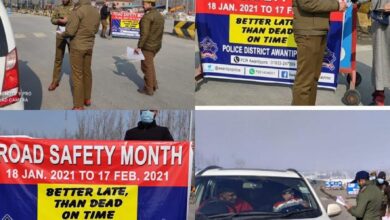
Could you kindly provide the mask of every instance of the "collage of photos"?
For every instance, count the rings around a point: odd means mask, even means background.
[[[390,147],[390,97],[390,0],[0,0],[0,220],[264,220],[390,220]]]

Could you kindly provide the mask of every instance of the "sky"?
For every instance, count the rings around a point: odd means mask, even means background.
[[[390,169],[390,113],[386,111],[196,111],[195,119],[196,147],[196,165],[199,170],[208,165],[217,164],[227,168],[239,167],[273,169],[281,169],[294,168],[302,171],[361,170]]]
[[[75,129],[76,121],[76,117],[77,111],[55,111],[42,110],[38,111],[4,111],[0,113],[0,129],[9,131],[18,130],[29,132],[31,131],[35,131],[39,133],[43,132],[49,136],[58,136],[64,130],[65,126],[69,131],[73,131]],[[65,120],[65,112],[67,112],[67,120]]]

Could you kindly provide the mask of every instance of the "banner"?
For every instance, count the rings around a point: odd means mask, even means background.
[[[135,142],[117,141],[56,140],[24,138],[12,138],[8,137],[0,139],[0,219],[56,220],[69,219],[114,219],[118,220],[175,219],[186,219],[187,214],[190,161],[190,147],[188,142],[151,142],[139,141]]]
[[[292,7],[292,0],[203,0],[196,2],[196,24],[198,35],[201,60],[203,71],[205,77],[265,82],[270,83],[292,84],[295,78],[297,65],[296,59],[297,53],[292,27],[293,12]],[[337,76],[339,71],[343,13],[333,13],[331,17],[331,26],[328,36],[328,41],[323,61],[322,73],[319,82],[320,87],[335,89],[337,85]]]
[[[142,17],[144,13],[122,11],[118,12],[115,11],[111,12],[111,18],[112,36],[115,37],[137,38],[139,38],[140,37],[140,33],[139,24]]]
[[[348,183],[347,188],[347,194],[350,196],[354,196],[358,195],[360,188],[358,184],[356,183]]]

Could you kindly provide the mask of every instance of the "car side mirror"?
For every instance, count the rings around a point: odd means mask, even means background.
[[[339,205],[335,204],[329,204],[327,208],[327,214],[329,217],[333,217],[339,215],[342,211],[342,210]]]

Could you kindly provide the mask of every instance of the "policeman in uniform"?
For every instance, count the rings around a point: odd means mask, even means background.
[[[339,10],[340,11],[344,11],[347,5],[346,5],[345,1],[331,0],[293,0],[292,6],[294,14],[293,27],[294,35],[297,46],[297,71],[293,88],[293,96],[292,105],[315,105],[317,92],[317,84],[320,77],[324,54],[326,46],[327,35],[329,27],[329,22],[330,12]]]
[[[61,74],[61,69],[64,55],[67,44],[69,50],[69,45],[67,40],[63,38],[59,32],[61,32],[61,27],[63,30],[68,21],[68,19],[73,9],[73,4],[69,1],[71,0],[62,0],[62,5],[59,6],[55,8],[54,12],[52,13],[51,22],[54,25],[58,25],[57,30],[58,31],[56,35],[56,48],[54,65],[53,72],[53,78],[48,90],[51,91],[55,90],[59,85]]]
[[[75,7],[66,26],[66,30],[61,36],[70,38],[70,58],[72,70],[71,81],[72,79],[73,99],[73,110],[83,110],[84,106],[91,106],[92,74],[91,68],[93,47],[94,46],[95,36],[99,29],[100,16],[98,11],[91,5],[91,0],[73,0],[78,1],[75,5]]]
[[[368,172],[364,171],[360,171],[356,173],[355,180],[351,183],[358,183],[360,190],[356,200],[357,206],[352,206],[348,204],[345,205],[346,208],[352,216],[355,216],[357,220],[381,220],[381,210],[383,199],[383,195],[379,188],[376,186],[374,181],[370,181],[369,178],[370,176]]]
[[[140,38],[138,42],[138,47],[135,51],[136,54],[142,52],[145,58],[146,59],[141,61],[141,68],[144,74],[144,87],[138,90],[140,93],[152,96],[154,92],[158,88],[155,70],[154,63],[154,58],[161,48],[162,44],[162,40],[164,28],[164,17],[154,8],[157,0],[143,0],[143,6],[145,13],[140,22]]]

